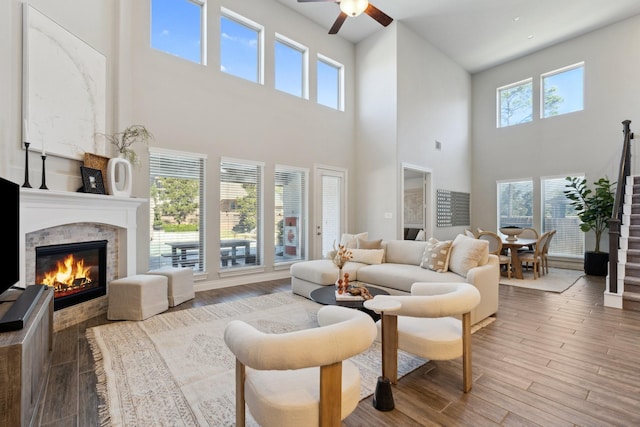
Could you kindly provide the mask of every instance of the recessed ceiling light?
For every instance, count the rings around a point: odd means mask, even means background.
[[[520,18],[521,17],[517,16],[513,18],[513,21],[516,22],[520,20]]]
[[[535,36],[531,34],[526,37],[529,39],[533,39],[534,37]]]

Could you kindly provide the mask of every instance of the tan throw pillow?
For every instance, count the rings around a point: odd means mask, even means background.
[[[433,270],[440,273],[447,272],[449,263],[450,251],[452,244],[452,240],[444,241],[439,241],[434,238],[430,238],[428,241],[424,252],[423,259],[420,265],[423,268]]]
[[[357,248],[360,249],[382,249],[382,239],[376,240],[371,240],[371,241],[359,238],[358,237],[357,244]]]
[[[381,264],[383,257],[384,253],[384,249],[351,249],[352,255],[353,255],[350,261],[362,263],[367,264]]]
[[[348,249],[352,249],[357,248],[357,243],[358,239],[368,239],[368,232],[361,232],[363,233],[354,234],[344,233],[342,234],[340,244],[344,246]]]
[[[454,239],[452,244],[449,261],[449,270],[465,278],[469,270],[487,262],[489,253],[489,246],[488,241],[471,238],[461,234]]]

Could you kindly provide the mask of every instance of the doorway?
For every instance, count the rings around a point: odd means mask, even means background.
[[[413,165],[403,164],[402,195],[402,232],[407,228],[416,228],[425,230],[426,236],[432,236],[432,227],[431,208],[432,204],[431,177],[431,170]]]
[[[314,250],[315,258],[321,257],[325,257],[329,251],[333,250],[334,244],[339,242],[346,223],[346,171],[343,169],[324,166],[317,166],[314,173],[315,189],[315,216],[316,220],[314,242]]]

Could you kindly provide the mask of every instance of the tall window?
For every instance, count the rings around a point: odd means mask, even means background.
[[[151,0],[151,47],[158,50],[201,64],[206,64],[205,31],[206,4],[204,0]]]
[[[498,182],[497,188],[498,194],[498,227],[515,226],[519,226],[524,228],[533,226],[533,180],[518,181]]]
[[[307,203],[306,199],[308,171],[284,166],[276,166],[275,175],[275,261],[279,262],[306,259],[306,244]]]
[[[533,121],[532,120],[532,79],[528,79],[523,81],[511,84],[497,89],[498,121],[497,126],[500,128]]]
[[[541,108],[543,118],[584,110],[584,62],[566,67],[541,75],[542,96],[541,97]]]
[[[263,216],[262,209],[263,187],[263,171],[264,167],[262,163],[249,162],[223,158],[220,165],[220,257],[222,269],[246,266],[263,265],[262,253]]]
[[[205,272],[205,216],[204,209],[205,155],[152,148],[150,148],[150,220],[151,226],[150,257],[149,268],[156,269],[164,266],[191,267],[198,272]]]
[[[307,75],[308,49],[305,47],[283,36],[276,34],[275,51],[275,88],[279,90],[301,98],[308,98],[308,80]]]
[[[344,66],[322,55],[318,55],[317,64],[317,102],[322,105],[339,110],[344,110],[344,96],[343,92]]]
[[[547,178],[541,179],[542,197],[542,232],[556,230],[556,233],[551,241],[549,249],[550,254],[582,257],[584,254],[584,234],[580,229],[580,221],[576,215],[574,209],[570,204],[570,202],[564,194],[566,187],[566,180],[564,175],[563,177]]]
[[[263,27],[225,8],[221,8],[220,33],[220,63],[221,71],[234,75],[259,84],[263,83],[262,61],[263,55]]]

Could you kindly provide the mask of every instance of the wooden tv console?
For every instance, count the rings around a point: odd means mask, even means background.
[[[0,409],[0,426],[27,426],[36,425],[36,418],[48,375],[53,347],[53,288],[48,288],[44,290],[35,304],[22,329],[0,333]],[[0,318],[10,308],[11,302],[0,303]]]

